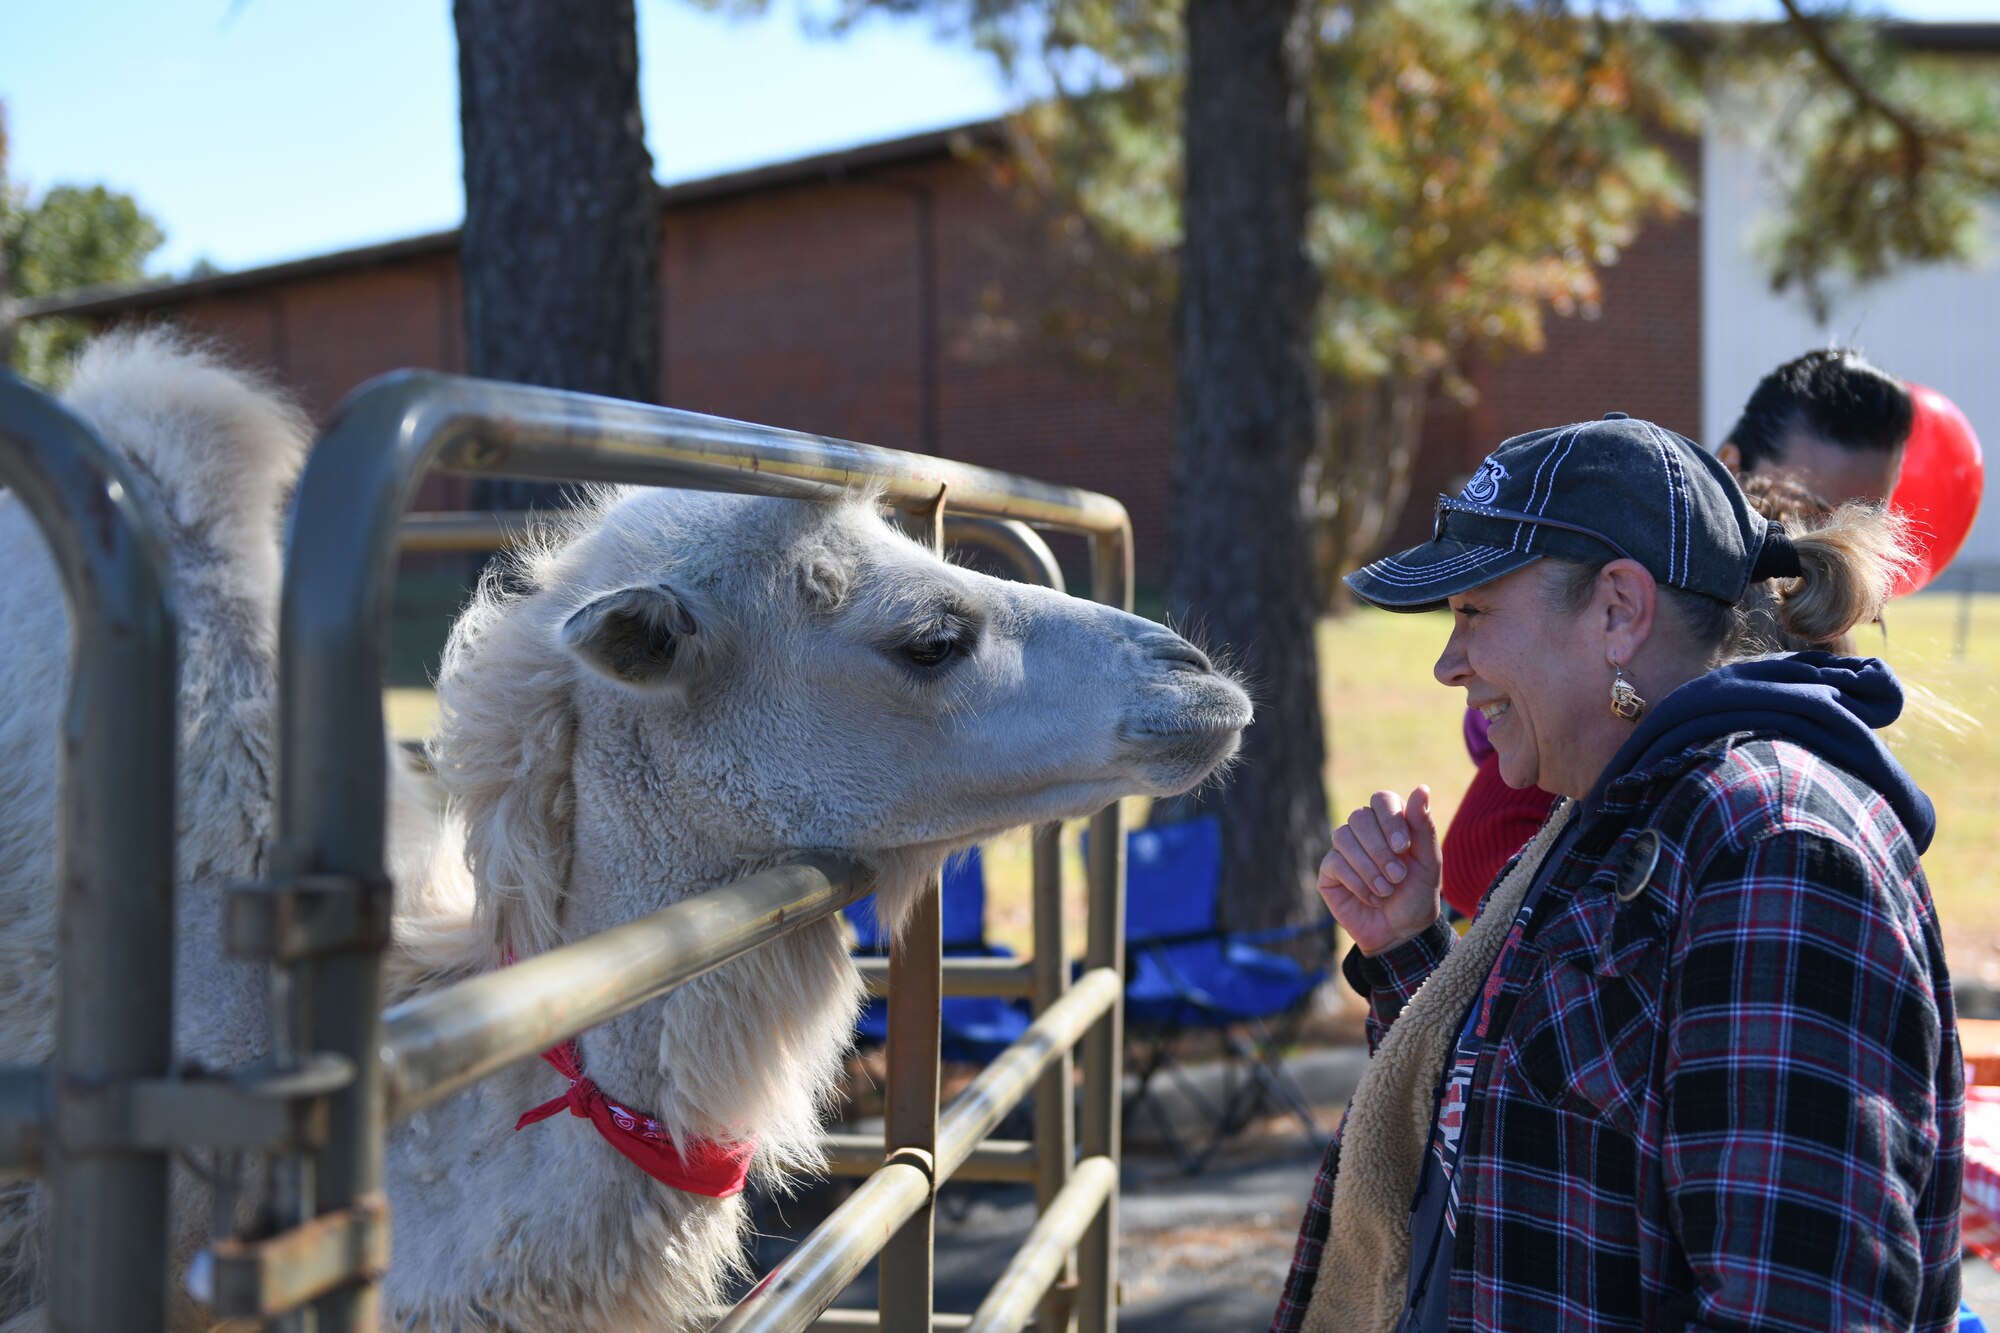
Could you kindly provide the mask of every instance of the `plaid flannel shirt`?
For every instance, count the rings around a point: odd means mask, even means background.
[[[1947,1330],[1957,1327],[1963,1073],[1939,928],[1914,844],[1886,800],[1857,779],[1783,738],[1737,733],[1616,780],[1590,825],[1557,864],[1523,942],[1502,979],[1491,1038],[1475,1069],[1464,1134],[1449,1320],[1451,1329]],[[1443,925],[1373,959],[1351,953],[1343,971],[1368,1001],[1371,1048],[1455,941]],[[1335,1138],[1316,1180],[1272,1333],[1300,1330],[1327,1234],[1340,1143]],[[1614,891],[1636,839],[1649,827],[1660,835],[1659,862],[1644,890],[1626,903]]]

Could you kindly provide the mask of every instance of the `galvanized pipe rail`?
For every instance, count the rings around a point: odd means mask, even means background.
[[[974,1315],[969,1326],[974,1333],[1017,1333],[1030,1319],[1085,1230],[1097,1219],[1105,1201],[1117,1190],[1118,1166],[1105,1157],[1093,1157],[1077,1164],[1053,1206],[1044,1210],[1016,1255]]]
[[[1096,967],[1085,972],[1062,999],[1038,1016],[1021,1038],[989,1064],[952,1102],[940,1121],[937,1171],[940,1179],[949,1178],[1029,1091],[1042,1071],[1099,1026],[1099,1019],[1115,1011],[1121,998],[1124,981],[1122,971]]]
[[[979,1145],[955,1174],[953,1179],[988,1182],[1033,1183],[1040,1168],[1040,1154],[1035,1141],[989,1139]],[[883,1165],[886,1154],[884,1137],[876,1134],[831,1133],[822,1139],[830,1176],[867,1176]]]
[[[978,996],[1031,999],[1036,995],[1035,964],[1008,957],[955,957],[943,959],[941,970],[941,994],[947,997]],[[872,995],[890,994],[889,959],[862,955],[854,960]]]
[[[830,1333],[834,1330],[874,1330],[882,1327],[877,1311],[865,1309],[833,1308],[823,1313],[812,1327],[818,1333]],[[932,1327],[938,1333],[969,1328],[972,1315],[935,1312]]]
[[[868,1179],[819,1228],[747,1295],[711,1333],[794,1333],[809,1327],[882,1247],[881,1238],[892,1235],[929,1203],[933,1186],[957,1172],[978,1145],[1030,1091],[1042,1071],[1117,1008],[1123,985],[1122,973],[1097,968],[1086,973],[1064,999],[1038,1017],[1022,1038],[982,1071],[939,1118],[934,1163],[924,1164],[895,1157]],[[1089,1216],[1101,1219],[1104,1210],[1097,1206]],[[892,1328],[885,1308],[882,1327]]]
[[[164,1328],[167,1305],[167,1193],[169,1146],[84,1136],[98,1108],[168,1088],[171,1062],[176,620],[163,576],[164,557],[150,520],[120,463],[85,425],[40,391],[0,370],[0,478],[46,538],[69,607],[70,689],[63,719],[58,861],[60,961],[55,1054],[47,1069],[6,1069],[0,1135],[14,1173],[35,1169],[48,1184],[48,1321],[60,1333],[119,1333]]]
[[[792,863],[673,904],[625,924],[521,962],[406,1001],[384,1013],[381,1057],[387,1120],[396,1121],[520,1060],[548,1049],[576,1033],[624,1013],[787,932],[832,915],[865,894],[869,883],[856,866],[837,858],[807,855]]]
[[[1077,531],[1090,539],[1095,599],[1129,610],[1132,560],[1129,522],[1121,505],[1106,497],[923,456],[584,395],[407,372],[369,384],[348,400],[313,453],[299,485],[287,553],[280,630],[280,766],[273,890],[345,905],[330,917],[364,924],[383,889],[387,778],[380,692],[389,590],[401,518],[428,469],[553,481],[600,481],[729,490],[818,500],[866,484],[900,508],[940,519],[951,510]],[[1122,969],[1122,836],[1116,804],[1093,817],[1087,983],[1042,1012],[1020,1051],[995,1062],[1009,1086],[976,1083],[943,1120],[935,1118],[936,1044],[904,1040],[903,1086],[930,1084],[929,1109],[892,1117],[888,1162],[783,1268],[788,1286],[828,1250],[872,1254],[929,1205],[937,1180],[951,1173],[1031,1083],[1085,1037],[1084,1153],[1117,1161]],[[344,1242],[374,1233],[392,1071],[405,1109],[418,1065],[384,1052],[379,941],[362,929],[313,941],[274,961],[274,1058],[284,1070],[327,1052],[354,1060],[355,1080],[332,1098],[331,1132],[317,1153],[280,1155],[272,1205],[301,1247],[317,1234]],[[1097,1207],[1085,1233],[1075,1306],[1083,1333],[1115,1328],[1115,1192]],[[519,1020],[501,1043],[466,1037],[424,1077],[456,1081],[530,1039],[557,1038],[582,1011],[564,1004],[560,1023],[546,1010]],[[312,1300],[319,1333],[364,1333],[378,1321],[374,1274],[364,1268]],[[940,971],[934,924],[892,956],[892,971],[910,976],[899,1011],[936,1013]],[[712,966],[718,960],[694,951],[671,962],[662,946],[631,985],[608,988],[594,1003],[639,1003],[665,968]],[[722,1327],[795,1327],[801,1304],[752,1296]],[[926,1295],[917,1311],[896,1306],[885,1281],[882,1326],[901,1332],[933,1324]],[[988,531],[995,549],[1012,545],[1054,565],[1012,524]],[[1059,993],[1060,952],[1038,962],[1037,996]],[[413,1053],[422,1045],[405,1006],[391,1050]],[[1053,858],[1037,853],[1037,918],[1045,895],[1053,899]],[[1068,1145],[1039,1157],[1045,1183],[1068,1173]],[[824,882],[793,903],[831,901]],[[430,533],[431,550],[455,544],[450,534]],[[927,1278],[929,1237],[919,1242]]]

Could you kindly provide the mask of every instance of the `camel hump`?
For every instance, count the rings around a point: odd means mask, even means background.
[[[170,537],[198,536],[232,554],[242,554],[270,541],[270,527],[300,469],[312,433],[306,415],[289,396],[254,372],[230,365],[213,349],[172,330],[118,331],[93,341],[78,360],[62,401],[95,428],[109,446],[127,462],[174,529]]]

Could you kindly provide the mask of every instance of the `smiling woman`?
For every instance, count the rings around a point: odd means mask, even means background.
[[[1741,659],[1751,624],[1739,605],[1754,584],[1786,630],[1818,643],[1876,614],[1905,555],[1894,519],[1851,505],[1797,528],[1758,516],[1720,464],[1682,436],[1619,415],[1508,440],[1463,495],[1441,500],[1433,540],[1351,575],[1356,594],[1391,611],[1450,610],[1453,622],[1434,674],[1481,714],[1509,785],[1537,784],[1567,798],[1493,886],[1463,941],[1440,922],[1438,841],[1427,792],[1379,792],[1340,829],[1321,872],[1321,895],[1358,944],[1344,972],[1370,1003],[1371,1065],[1317,1183],[1275,1329],[1307,1331],[1542,1328],[1559,1308],[1567,1327],[1949,1328],[1956,1321],[1962,1081],[1940,933],[1920,861],[1935,824],[1931,803],[1873,734],[1898,716],[1902,691],[1884,663],[1814,652]]]

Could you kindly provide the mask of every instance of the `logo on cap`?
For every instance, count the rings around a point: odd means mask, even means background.
[[[1480,504],[1489,504],[1497,497],[1500,485],[1509,475],[1504,466],[1489,455],[1462,491],[1461,498]]]

